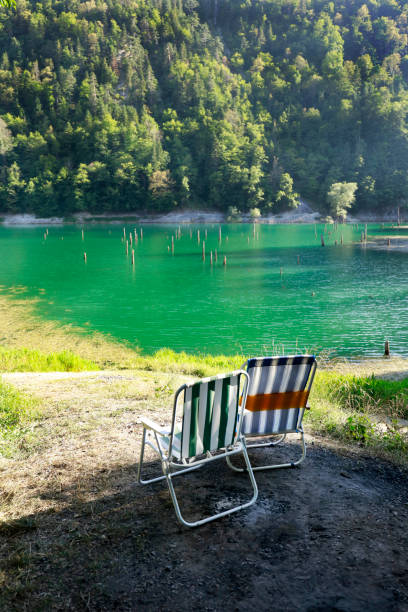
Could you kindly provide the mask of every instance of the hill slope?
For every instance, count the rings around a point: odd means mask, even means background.
[[[0,9],[0,163],[0,210],[10,212],[31,211],[40,215],[69,214],[78,211],[168,210],[175,206],[202,205],[223,209],[233,205],[242,211],[254,208],[280,210],[297,205],[298,193],[327,210],[327,193],[333,182],[356,182],[356,209],[383,211],[384,207],[406,205],[408,190],[408,148],[407,125],[408,101],[408,8],[402,0],[379,1],[261,0],[203,0],[51,1],[30,2],[19,0],[17,10]]]

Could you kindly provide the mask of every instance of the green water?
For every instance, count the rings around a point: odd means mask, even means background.
[[[48,237],[44,240],[44,227],[0,227],[0,281],[3,293],[7,295],[13,287],[24,287],[26,297],[40,297],[38,312],[42,317],[81,326],[127,340],[148,353],[165,346],[180,351],[254,355],[278,351],[319,350],[326,349],[345,356],[381,355],[385,338],[389,339],[393,353],[408,355],[408,298],[407,253],[361,247],[358,242],[363,227],[340,226],[337,232],[327,225],[325,249],[320,246],[320,235],[325,227],[310,225],[257,225],[254,239],[252,225],[222,225],[222,243],[218,238],[219,226],[181,226],[181,239],[175,239],[175,253],[171,255],[171,238],[178,226],[143,225],[143,237],[135,246],[135,266],[131,265],[131,255],[127,256],[123,236],[123,225],[86,227],[83,241],[80,228],[73,226],[50,227]],[[387,231],[371,224],[367,232],[373,236]],[[218,261],[210,264],[210,250],[218,249]],[[206,245],[206,260],[202,260],[202,240]],[[134,230],[135,225],[126,225],[127,232]],[[340,245],[340,234],[344,237],[344,246]],[[227,255],[227,266],[223,265],[223,256]],[[196,239],[200,229],[201,243]],[[87,254],[87,264],[83,257],[84,250]]]

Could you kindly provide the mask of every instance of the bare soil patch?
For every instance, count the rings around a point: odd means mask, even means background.
[[[376,610],[408,611],[408,494],[407,471],[317,437],[308,436],[308,455],[301,468],[256,474],[260,493],[256,506],[191,531],[178,525],[168,491],[163,483],[142,487],[135,483],[141,436],[140,415],[147,414],[164,424],[170,417],[172,392],[186,377],[160,373],[123,371],[73,374],[36,374],[4,375],[5,379],[22,389],[35,394],[43,401],[46,418],[40,424],[38,449],[25,457],[2,461],[0,471],[0,610],[231,610],[346,611]],[[180,478],[176,486],[186,514],[191,518],[248,498],[251,490],[246,476],[234,473],[221,461]],[[254,464],[288,457],[297,450],[290,444],[286,447],[251,452]],[[147,468],[152,475],[161,470],[152,453]]]

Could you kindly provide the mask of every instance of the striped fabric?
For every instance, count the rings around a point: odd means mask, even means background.
[[[176,455],[176,450],[181,451],[181,458],[185,459],[199,455],[208,451],[212,451],[232,445],[235,441],[238,412],[240,377],[238,371],[227,375],[220,375],[212,378],[204,379],[187,387],[184,394],[183,416],[181,434],[181,449],[177,447],[177,441],[173,441],[172,453]]]
[[[301,424],[308,397],[307,383],[312,369],[316,361],[314,356],[308,355],[297,355],[293,356],[259,358],[247,360],[247,370],[250,381],[242,428],[242,432],[246,435],[255,435],[296,432]]]

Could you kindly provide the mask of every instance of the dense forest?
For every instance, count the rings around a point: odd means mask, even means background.
[[[77,211],[108,212],[172,210],[175,206],[268,211],[280,211],[297,205],[299,196],[324,211],[329,211],[332,185],[344,182],[355,186],[355,209],[377,211],[408,205],[408,4],[401,0],[90,0],[17,0],[16,8],[0,8],[0,210],[4,212],[33,212],[39,215],[69,215]]]

